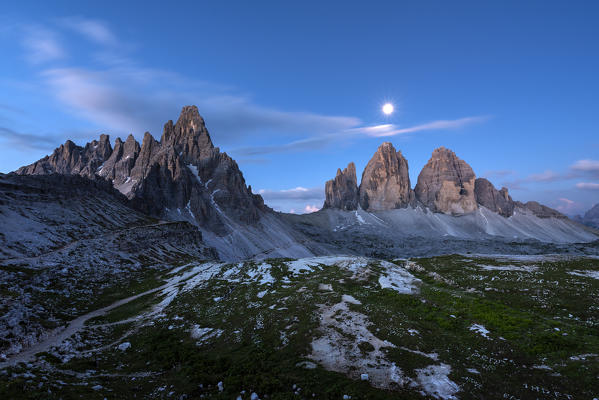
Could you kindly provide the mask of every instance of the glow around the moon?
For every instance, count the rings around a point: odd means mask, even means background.
[[[392,114],[394,110],[394,106],[390,103],[385,103],[382,108],[382,112],[386,115],[388,115]]]

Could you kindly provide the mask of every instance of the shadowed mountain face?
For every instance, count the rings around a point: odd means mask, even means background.
[[[508,189],[504,187],[500,190],[497,190],[486,178],[477,178],[475,181],[475,194],[477,202],[481,205],[505,217],[513,215],[515,204],[511,197],[508,193]]]
[[[203,243],[217,250],[219,258],[230,261],[248,258],[301,257],[326,254],[353,253],[361,254],[371,250],[374,242],[397,243],[422,242],[422,238],[441,254],[445,249],[437,238],[451,236],[455,241],[454,252],[472,245],[462,241],[491,237],[561,243],[594,240],[597,236],[554,210],[534,202],[522,203],[513,201],[505,189],[497,190],[485,179],[476,179],[471,167],[448,149],[438,148],[421,172],[415,190],[410,185],[407,160],[388,142],[380,146],[364,170],[359,188],[353,162],[326,184],[326,199],[323,212],[303,217],[293,218],[274,212],[265,205],[261,196],[253,194],[234,160],[214,146],[196,106],[186,106],[176,122],[166,122],[160,142],[146,131],[141,146],[131,135],[124,141],[117,137],[112,148],[108,136],[104,135],[82,147],[68,141],[49,156],[18,170],[16,174],[43,177],[50,174],[73,175],[112,186],[121,193],[128,206],[145,215],[171,221],[188,221],[200,229]],[[399,248],[392,256],[402,256],[405,248]]]
[[[359,197],[355,164],[351,161],[346,168],[342,171],[338,169],[335,179],[327,181],[325,186],[326,200],[322,208],[335,208],[345,210],[357,210]]]
[[[573,219],[588,226],[599,229],[599,203],[596,204],[582,216],[578,216]]]
[[[259,195],[253,195],[235,161],[215,147],[196,106],[186,106],[175,124],[171,120],[165,124],[161,142],[156,141],[147,131],[141,145],[130,135],[125,142],[118,137],[113,150],[107,135],[101,135],[100,140],[89,143],[83,148],[69,141],[55,150],[53,154],[25,167],[20,168],[17,173],[22,175],[59,173],[80,175],[90,178],[98,176],[110,180],[117,189],[131,200],[136,209],[150,215],[175,219],[185,219],[223,234],[224,218],[248,224],[255,223],[259,218],[259,212],[267,210]]]

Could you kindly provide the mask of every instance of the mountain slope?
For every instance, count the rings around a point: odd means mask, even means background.
[[[156,274],[186,260],[204,260],[216,258],[217,253],[203,242],[201,233],[190,223],[160,221],[146,216],[130,208],[128,200],[105,181],[91,180],[75,175],[60,175],[22,176],[0,174],[0,355],[7,356],[33,345],[64,324],[94,307],[104,305],[139,290],[154,282]]]
[[[293,399],[471,399],[522,398],[591,399],[597,396],[599,338],[595,328],[599,321],[595,306],[599,290],[599,262],[595,259],[576,259],[566,256],[508,257],[453,256],[388,261],[359,257],[323,257],[295,260],[272,259],[257,263],[250,261],[230,264],[194,262],[171,269],[140,298],[128,298],[116,309],[96,309],[69,326],[67,339],[57,333],[37,347],[37,354],[28,353],[0,362],[0,398],[130,398],[133,392],[138,398]]]
[[[69,141],[55,150],[53,154],[17,171],[21,175],[38,175],[55,173],[80,175],[93,179],[105,179],[130,200],[130,205],[142,213],[158,218],[175,221],[187,221],[199,227],[204,234],[207,244],[218,249],[221,258],[227,260],[240,259],[262,254],[300,257],[313,255],[323,251],[322,247],[280,221],[276,215],[265,205],[261,196],[253,194],[234,160],[214,146],[196,106],[188,106],[183,108],[176,123],[169,121],[165,124],[161,140],[157,141],[147,131],[140,146],[130,135],[124,143],[118,137],[112,149],[108,136],[102,135],[100,141],[94,141],[81,148]]]
[[[590,227],[594,228],[599,229],[599,203],[596,204],[583,215],[585,216],[578,216],[574,218],[574,220]]]
[[[185,106],[176,123],[167,121],[159,142],[147,131],[140,146],[131,135],[125,142],[118,138],[113,149],[106,134],[82,147],[68,141],[52,154],[31,165],[19,169],[17,173],[22,175],[75,174],[95,180],[107,180],[128,199],[129,205],[145,215],[171,221],[186,221],[197,226],[202,233],[204,242],[217,250],[221,259],[229,261],[255,257],[301,257],[348,252],[360,254],[369,250],[367,245],[350,247],[337,243],[335,237],[342,231],[362,242],[383,240],[395,246],[408,246],[407,238],[421,237],[431,241],[439,237],[471,241],[489,241],[495,238],[502,242],[539,241],[557,243],[588,242],[597,240],[597,235],[570,221],[558,212],[535,202],[522,203],[513,201],[506,189],[498,190],[487,180],[476,177],[471,167],[448,149],[437,148],[421,172],[415,190],[410,187],[407,160],[389,143],[383,143],[365,168],[359,188],[356,181],[355,166],[351,163],[332,180],[327,183],[325,211],[309,216],[297,217],[276,213],[265,205],[261,196],[253,194],[236,162],[213,144],[203,119],[195,106]],[[452,249],[460,251],[466,248],[464,242],[454,242]],[[443,252],[444,246],[433,242],[432,247],[437,252]],[[356,211],[352,212],[336,212],[340,209]],[[514,251],[524,251],[515,245]]]

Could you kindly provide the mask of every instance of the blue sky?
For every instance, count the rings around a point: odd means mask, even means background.
[[[216,145],[234,156],[255,192],[261,191],[269,205],[284,211],[304,212],[322,206],[324,181],[333,178],[337,169],[354,160],[359,175],[379,144],[389,140],[408,158],[412,185],[435,147],[448,146],[471,165],[478,176],[487,176],[497,187],[507,186],[515,200],[537,200],[571,215],[581,213],[599,201],[599,95],[599,3],[586,1],[492,2],[376,2],[311,2],[181,2],[166,7],[160,2],[18,2],[4,3],[0,20],[0,172],[8,172],[43,157],[69,137],[81,145],[102,133],[123,137],[131,132],[140,140],[146,130],[159,139],[165,121],[176,118],[182,105],[197,104]],[[380,111],[386,101],[394,103],[397,112],[386,118]]]

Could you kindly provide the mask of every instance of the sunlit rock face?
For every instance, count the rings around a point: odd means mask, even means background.
[[[359,199],[361,208],[365,210],[374,211],[386,210],[407,207],[413,200],[414,196],[411,189],[408,171],[408,161],[402,156],[401,151],[396,151],[391,143],[385,141],[377,150],[367,165],[363,172],[359,190]]]
[[[475,196],[475,175],[471,167],[464,161],[458,158],[452,150],[442,147],[435,149],[430,159],[420,172],[415,190],[416,198],[431,211],[454,215],[466,214],[474,211],[478,208]]]
[[[356,210],[358,207],[358,202],[359,198],[358,191],[357,180],[355,164],[351,161],[344,170],[338,169],[335,178],[326,182],[325,189],[326,198],[324,203],[323,208],[335,208],[345,210]]]

